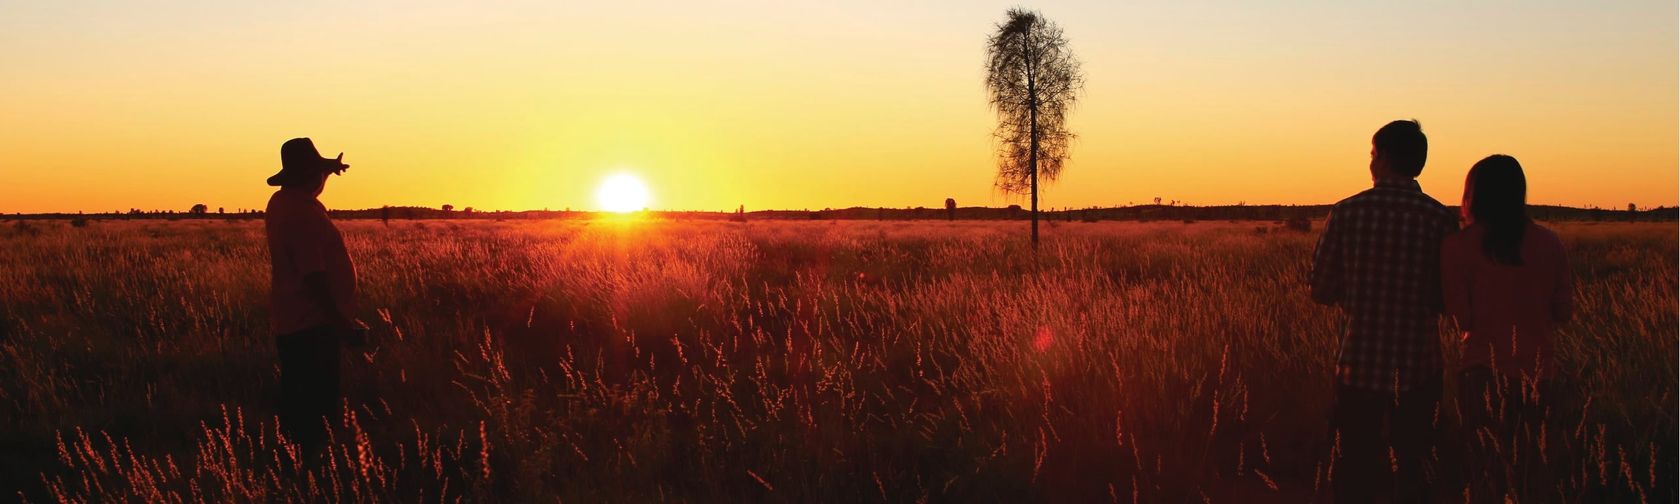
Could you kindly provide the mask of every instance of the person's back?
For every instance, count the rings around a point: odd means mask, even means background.
[[[325,209],[312,193],[294,189],[279,189],[271,196],[264,214],[266,232],[271,258],[270,320],[273,334],[280,335],[293,333],[329,323],[329,316],[310,295],[304,279],[312,274],[323,274],[339,313],[347,314],[356,313],[355,299],[355,271],[346,251],[341,235],[331,222]]]
[[[1348,316],[1345,330],[1340,334],[1332,424],[1342,450],[1334,491],[1337,502],[1370,502],[1389,492],[1402,502],[1423,502],[1431,498],[1422,466],[1433,442],[1433,421],[1442,388],[1441,355],[1438,333],[1440,306],[1439,250],[1444,237],[1457,229],[1457,218],[1437,201],[1422,192],[1415,179],[1424,167],[1428,141],[1415,121],[1393,121],[1373,135],[1370,170],[1374,186],[1334,205],[1313,257],[1310,292],[1315,302],[1338,307]]]
[[[1440,242],[1457,227],[1454,214],[1435,199],[1423,193],[1414,180],[1381,179],[1373,187],[1335,204],[1322,243],[1315,256],[1314,298],[1340,306],[1348,316],[1347,330],[1342,335],[1337,371],[1341,383],[1369,390],[1400,390],[1439,374],[1441,358],[1437,322],[1441,310],[1438,261]],[[1331,268],[1341,269],[1333,280]]]
[[[1508,264],[1493,260],[1485,254],[1483,245],[1488,229],[1483,225],[1473,225],[1447,238],[1442,249],[1443,277],[1446,309],[1458,322],[1462,331],[1460,368],[1483,366],[1509,376],[1549,377],[1553,372],[1553,337],[1558,325],[1568,320],[1572,311],[1570,278],[1564,246],[1555,233],[1537,224],[1529,223],[1521,239],[1519,264]]]
[[[1526,200],[1527,178],[1520,163],[1510,155],[1494,154],[1474,164],[1466,177],[1461,211],[1468,228],[1447,238],[1441,250],[1443,296],[1446,309],[1461,330],[1458,415],[1465,430],[1476,434],[1467,438],[1465,498],[1476,501],[1501,501],[1513,495],[1542,495],[1548,492],[1544,483],[1560,476],[1527,455],[1510,450],[1512,441],[1545,432],[1542,427],[1557,398],[1551,378],[1554,372],[1552,340],[1557,327],[1571,316],[1573,288],[1564,247],[1556,234],[1529,219]]]

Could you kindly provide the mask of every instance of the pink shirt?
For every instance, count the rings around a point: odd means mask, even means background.
[[[1537,224],[1530,224],[1524,235],[1520,250],[1523,265],[1515,266],[1495,262],[1483,253],[1482,242],[1485,228],[1474,225],[1447,237],[1442,248],[1443,300],[1447,313],[1456,318],[1461,331],[1462,368],[1485,366],[1504,374],[1544,377],[1554,374],[1553,341],[1557,326],[1568,320],[1573,312],[1573,287],[1564,247],[1555,233]]]
[[[329,290],[342,315],[353,318],[356,312],[355,269],[346,249],[341,235],[329,218],[325,208],[311,193],[295,190],[281,189],[273,194],[266,209],[265,224],[272,264],[271,291],[271,329],[275,335],[289,334],[325,324],[328,318],[319,305],[307,296],[303,278],[314,273],[325,273]]]

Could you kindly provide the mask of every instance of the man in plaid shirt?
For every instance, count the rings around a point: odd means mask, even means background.
[[[1443,238],[1459,229],[1456,216],[1436,200],[1423,193],[1415,180],[1426,160],[1427,140],[1416,121],[1394,121],[1384,126],[1373,136],[1370,169],[1375,186],[1335,204],[1314,254],[1310,293],[1315,302],[1338,307],[1349,317],[1340,342],[1336,372],[1338,384],[1332,422],[1340,441],[1341,456],[1334,479],[1336,502],[1372,502],[1392,488],[1397,501],[1424,501],[1430,498],[1421,464],[1429,455],[1442,384],[1441,355],[1438,326],[1441,303],[1439,260]],[[1390,474],[1390,455],[1398,472]],[[1382,430],[1385,420],[1388,426],[1386,440]]]

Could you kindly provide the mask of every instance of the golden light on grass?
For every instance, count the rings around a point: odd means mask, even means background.
[[[1131,496],[1141,502],[1179,501],[1201,492],[1261,491],[1259,500],[1307,501],[1343,476],[1324,431],[1340,320],[1311,300],[1300,270],[1317,242],[1314,233],[1270,232],[1270,223],[1108,222],[1059,225],[1034,260],[1016,222],[754,221],[643,219],[632,213],[603,222],[458,219],[451,222],[347,220],[338,223],[378,313],[360,312],[382,345],[346,366],[345,413],[330,419],[336,436],[319,463],[306,463],[294,442],[276,439],[268,389],[276,384],[264,311],[268,254],[257,222],[221,219],[3,223],[0,235],[0,441],[26,447],[0,454],[9,464],[0,485],[34,478],[39,499],[88,502],[417,500],[522,501],[524,496],[624,495],[635,501],[759,492],[767,498],[834,487],[835,500],[959,500],[974,495],[1068,495],[1075,503]],[[1672,403],[1677,388],[1671,370],[1676,342],[1676,229],[1672,223],[1553,223],[1577,263],[1575,319],[1556,332],[1560,371],[1552,386],[1584,399],[1558,401],[1533,427],[1499,439],[1506,459],[1490,471],[1551,470],[1570,475],[1524,493],[1600,496],[1608,503],[1671,495]],[[112,413],[170,412],[145,431],[128,431],[107,420]],[[1442,419],[1478,403],[1444,401]],[[1114,474],[1092,480],[1076,467],[1101,467]],[[1478,438],[1442,448],[1443,460]],[[835,472],[836,464],[866,468],[861,475]],[[1457,365],[1456,345],[1446,347],[1447,365]],[[665,477],[652,461],[682,469]],[[205,388],[214,379],[249,385]],[[1513,399],[1490,395],[1483,408]]]
[[[1052,331],[1049,327],[1041,326],[1038,330],[1032,341],[1032,345],[1033,349],[1039,352],[1044,352],[1054,343],[1055,337]]]
[[[610,176],[603,181],[597,191],[597,202],[601,210],[617,213],[628,213],[646,209],[650,199],[650,194],[645,184],[637,177],[628,173],[617,173]]]

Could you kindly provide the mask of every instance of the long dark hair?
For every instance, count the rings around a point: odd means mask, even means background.
[[[1482,242],[1483,253],[1494,262],[1510,265],[1522,265],[1521,246],[1526,229],[1531,222],[1526,211],[1526,179],[1521,166],[1516,159],[1508,155],[1496,154],[1475,163],[1467,176],[1461,211],[1466,221],[1472,224],[1481,224],[1485,229]]]

